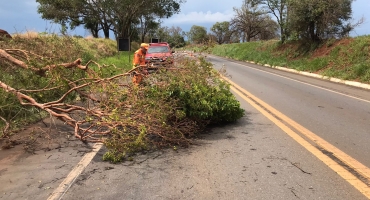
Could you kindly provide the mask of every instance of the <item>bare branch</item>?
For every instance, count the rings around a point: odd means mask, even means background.
[[[5,126],[2,132],[4,133],[2,134],[6,134],[6,133],[10,126],[9,122],[4,118],[1,116],[0,115],[0,119],[5,122]]]

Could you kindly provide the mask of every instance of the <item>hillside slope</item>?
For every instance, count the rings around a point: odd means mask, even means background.
[[[276,41],[262,41],[245,43],[241,43],[217,45],[207,51],[212,54],[243,61],[252,61],[257,63],[290,68],[301,71],[305,71],[315,73],[326,76],[347,80],[358,81],[364,83],[370,83],[370,36],[362,36],[354,38],[347,38],[339,40],[331,40],[320,45],[307,43],[291,42],[283,45]]]

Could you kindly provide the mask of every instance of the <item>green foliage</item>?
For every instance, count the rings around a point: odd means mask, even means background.
[[[116,50],[115,41],[109,40],[102,40],[100,41],[69,37],[61,37],[54,35],[41,34],[34,37],[22,35],[17,35],[11,40],[0,42],[0,49],[16,49],[11,55],[21,60],[30,67],[38,69],[50,65],[74,62],[77,58],[82,58],[82,65],[86,64],[91,59],[95,59],[113,55]],[[76,68],[68,69],[62,67],[58,67],[48,72],[44,75],[40,75],[29,69],[24,69],[9,62],[4,59],[0,59],[0,65],[4,72],[0,74],[0,81],[30,96],[40,103],[43,103],[59,99],[70,87],[66,79],[76,79],[85,77],[84,71]],[[12,128],[16,128],[25,124],[36,120],[44,116],[43,112],[33,107],[29,107],[21,106],[18,99],[12,94],[6,92],[0,88],[0,116],[4,117],[11,124]],[[73,93],[67,97],[66,102],[76,99],[76,94]],[[5,125],[0,119],[0,133]],[[50,90],[41,90],[42,88],[51,88],[55,87],[58,89]],[[40,90],[38,91],[26,91],[28,90]],[[28,56],[26,60],[24,56]]]
[[[91,32],[93,36],[97,38],[99,30],[103,30],[105,38],[109,38],[109,31],[112,30],[120,37],[127,38],[132,36],[131,33],[136,33],[136,37],[139,35],[138,30],[136,26],[140,23],[141,16],[153,16],[156,18],[144,22],[145,26],[151,26],[156,20],[154,19],[168,18],[180,11],[180,4],[184,2],[183,0],[154,0],[142,2],[138,2],[133,0],[124,0],[118,1],[114,0],[96,1],[74,0],[35,0],[39,4],[38,9],[38,13],[40,13],[43,19],[50,20],[62,25],[64,27],[68,27],[72,29],[80,25],[82,25]]]
[[[163,42],[168,42],[171,48],[180,48],[185,46],[185,40],[184,38],[185,34],[183,30],[179,27],[171,26],[173,27],[168,27],[164,26],[166,27],[161,27],[158,29],[157,30],[154,35],[158,38]]]
[[[188,33],[188,37],[190,41],[191,41],[195,44],[200,44],[206,42],[208,38],[207,36],[207,32],[206,28],[201,26],[193,25]]]
[[[130,109],[120,108],[115,108],[116,115],[111,119],[116,122],[120,122],[121,125],[105,143],[108,149],[104,159],[113,162],[121,161],[139,151],[149,151],[156,148],[167,147],[187,146],[189,142],[188,138],[202,131],[208,124],[233,122],[240,118],[244,115],[244,111],[229,89],[229,85],[220,79],[218,72],[214,71],[210,64],[203,59],[195,60],[185,59],[177,62],[182,68],[182,70],[161,71],[160,73],[152,75],[146,79],[142,86],[136,88],[129,94],[121,94],[123,100],[130,105]]]
[[[290,0],[288,5],[289,11],[288,19],[289,23],[288,26],[291,33],[297,34],[300,38],[313,41],[317,41],[330,38],[342,37],[347,36],[349,32],[353,29],[353,25],[349,24],[349,20],[351,20],[352,11],[351,4],[354,0],[335,0],[331,1],[313,0]]]
[[[276,19],[280,27],[280,40],[283,44],[289,36],[288,25],[288,6],[289,0],[255,0],[261,4],[263,4],[270,14],[272,14]]]
[[[173,80],[171,81],[167,90],[170,99],[179,99],[180,104],[186,116],[196,121],[203,120],[210,120],[211,123],[233,122],[243,116],[243,111],[240,107],[239,102],[235,100],[235,98],[229,89],[229,85],[215,76],[216,73],[209,69],[213,64],[207,62],[203,59],[200,59],[200,65],[194,62],[189,62],[187,67],[191,68],[192,71],[196,71],[196,73],[190,76],[178,78],[180,77],[173,77]],[[205,78],[205,74],[210,77]]]
[[[224,44],[222,43],[228,42],[230,41],[231,33],[232,33],[230,29],[230,23],[226,21],[222,22],[217,22],[212,26],[210,30],[215,34],[217,43],[220,44]]]

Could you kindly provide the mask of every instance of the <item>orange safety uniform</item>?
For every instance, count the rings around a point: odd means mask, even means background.
[[[133,67],[137,67],[139,65],[145,65],[145,55],[142,50],[141,48],[139,49],[134,53],[133,66]]]
[[[140,47],[134,54],[133,64],[133,68],[137,67],[141,65],[145,65],[145,56],[146,52],[145,49],[147,50],[150,44],[142,43]],[[141,74],[135,74],[133,78],[133,83],[135,84],[139,84],[142,80],[143,78]]]

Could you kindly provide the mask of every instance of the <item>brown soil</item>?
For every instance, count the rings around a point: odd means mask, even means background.
[[[345,39],[338,40],[328,47],[327,45],[323,45],[319,48],[314,51],[312,55],[312,58],[322,57],[324,56],[328,56],[333,49],[338,46],[346,46],[350,44],[353,40],[353,38],[343,38]]]
[[[26,127],[22,130],[14,134],[7,138],[0,139],[0,160],[6,157],[10,151],[14,152],[14,150],[19,151],[25,152],[31,154],[36,151],[41,150],[49,151],[53,149],[57,149],[67,145],[71,142],[77,140],[73,135],[73,130],[70,126],[64,125],[61,121],[54,119],[47,118],[37,123],[33,124]]]
[[[328,46],[329,45],[324,44],[320,47],[313,51],[311,55],[311,59],[313,59],[319,57],[328,56],[333,49],[338,46],[344,46],[352,44],[350,43],[355,39],[351,38],[346,38],[339,40],[335,41],[332,45]],[[292,43],[288,43],[288,44],[279,45],[275,50],[274,54],[277,55],[281,55],[288,51],[291,52],[295,52],[300,51],[300,46],[305,44]],[[293,56],[287,58],[290,60],[300,59],[298,58],[301,56],[295,57],[291,57]]]

